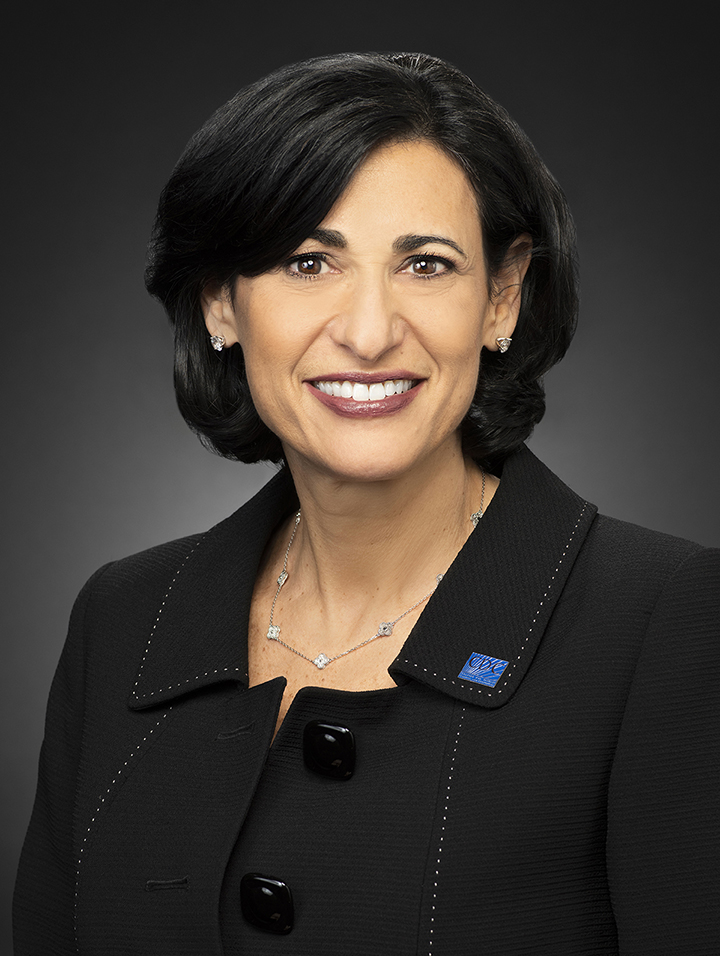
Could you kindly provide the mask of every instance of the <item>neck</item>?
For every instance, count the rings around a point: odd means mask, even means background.
[[[447,449],[401,477],[377,481],[343,480],[289,459],[303,514],[289,558],[295,585],[315,592],[329,612],[338,603],[354,606],[359,614],[366,603],[394,607],[412,603],[435,584],[436,575],[446,571],[474,527],[470,515],[481,507],[483,477],[478,465],[463,458],[458,444],[448,456]],[[497,486],[497,480],[487,475],[484,499],[486,507]],[[274,554],[284,553],[293,523],[286,526]]]

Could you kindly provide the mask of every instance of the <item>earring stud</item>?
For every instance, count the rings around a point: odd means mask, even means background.
[[[508,337],[500,337],[496,339],[496,343],[500,352],[503,353],[507,352],[512,342],[512,338]]]
[[[214,349],[219,352],[223,350],[225,343],[225,338],[221,335],[212,335],[210,338],[210,342],[213,348]]]

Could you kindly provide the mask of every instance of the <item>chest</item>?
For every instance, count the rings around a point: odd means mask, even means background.
[[[512,953],[530,929],[553,940],[554,953],[575,953],[577,926],[592,924],[598,953],[613,952],[613,925],[605,884],[604,833],[606,761],[600,749],[578,761],[577,737],[542,724],[529,733],[527,724],[469,708],[411,684],[388,691],[346,694],[309,688],[299,692],[272,747],[251,806],[225,873],[220,909],[226,952],[276,953],[277,938],[257,930],[244,919],[237,903],[243,875],[258,872],[283,881],[292,889],[296,921],[291,942],[317,954],[334,954],[339,934],[358,935],[364,952],[429,953],[432,940],[446,952],[473,953],[480,937],[487,952]],[[317,720],[351,728],[355,742],[354,772],[349,779],[332,779],[316,772],[305,759],[304,729]],[[569,880],[575,888],[574,909],[547,892],[557,879]],[[523,898],[523,927],[517,927],[516,899]],[[328,919],[336,929],[328,934]]]
[[[368,634],[361,630],[358,634],[332,633],[315,621],[292,617],[280,626],[279,640],[268,640],[267,635],[269,623],[267,594],[257,590],[251,605],[248,639],[249,686],[257,686],[278,677],[284,677],[287,683],[281,702],[276,731],[280,728],[296,696],[303,688],[314,687],[355,692],[379,690],[396,687],[387,669],[402,647],[420,611],[395,625],[390,635],[377,638],[359,647],[355,646],[367,640]],[[312,661],[322,653],[332,661],[319,669]],[[372,637],[375,629],[368,626],[369,636]]]
[[[312,952],[318,956],[336,954],[339,938],[345,952],[429,953],[432,939],[438,953],[521,953],[534,932],[551,941],[553,956],[574,956],[576,952],[616,953],[605,871],[606,782],[623,703],[597,681],[563,681],[548,695],[545,680],[558,669],[557,655],[552,656],[511,704],[494,711],[467,705],[411,681],[396,688],[347,694],[325,687],[300,689],[272,747],[268,748],[279,696],[279,681],[238,690],[225,684],[186,698],[175,705],[160,729],[147,733],[146,749],[97,811],[97,793],[106,793],[106,786],[91,786],[88,841],[79,875],[81,952],[104,953],[102,941],[90,941],[87,916],[103,908],[102,938],[129,937],[136,953],[149,953],[147,925],[172,927],[173,951],[211,953],[219,913],[224,953]],[[251,872],[286,881],[295,899],[295,925],[284,951],[277,937],[254,928],[243,918],[239,904],[241,878]],[[349,779],[331,779],[309,768],[304,759],[304,729],[314,719],[351,728],[357,746],[354,772]],[[147,892],[147,882],[186,879],[191,890]],[[592,949],[577,945],[584,932],[595,941]],[[573,894],[548,892],[555,885],[573,886]],[[116,887],[126,888],[120,907]]]

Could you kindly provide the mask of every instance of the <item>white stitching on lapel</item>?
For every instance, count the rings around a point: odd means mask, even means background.
[[[575,536],[580,523],[590,503],[585,501],[577,520],[541,600],[533,618],[524,643],[520,649],[520,653],[506,674],[502,686],[505,687],[512,672],[518,661],[520,661],[541,610],[553,586],[557,573],[562,565],[568,550]],[[470,690],[491,698],[495,692],[468,684],[463,684],[464,689]],[[421,669],[426,673],[430,673],[435,677],[445,682],[455,685],[456,681],[440,675],[433,671],[429,671],[427,667]],[[419,664],[404,658],[401,662],[418,668]],[[496,692],[501,695],[502,688]]]
[[[133,697],[137,700],[141,700],[163,691],[158,691],[145,694],[138,694],[137,688],[141,678],[145,662],[157,627],[159,623],[168,598],[176,581],[190,557],[197,549],[205,538],[205,534],[197,543],[188,553],[175,573],[163,599],[150,633],[143,655],[135,682],[133,686]]]

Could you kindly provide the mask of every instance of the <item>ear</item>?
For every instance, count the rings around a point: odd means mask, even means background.
[[[238,342],[237,323],[234,306],[229,288],[213,281],[204,287],[201,297],[201,301],[206,327],[210,335],[220,335],[224,337],[226,348]]]
[[[492,280],[491,307],[490,321],[487,325],[484,346],[491,351],[498,351],[497,338],[512,338],[517,321],[521,302],[522,284],[532,256],[532,238],[527,234],[522,234],[513,242],[506,255],[502,268]]]

